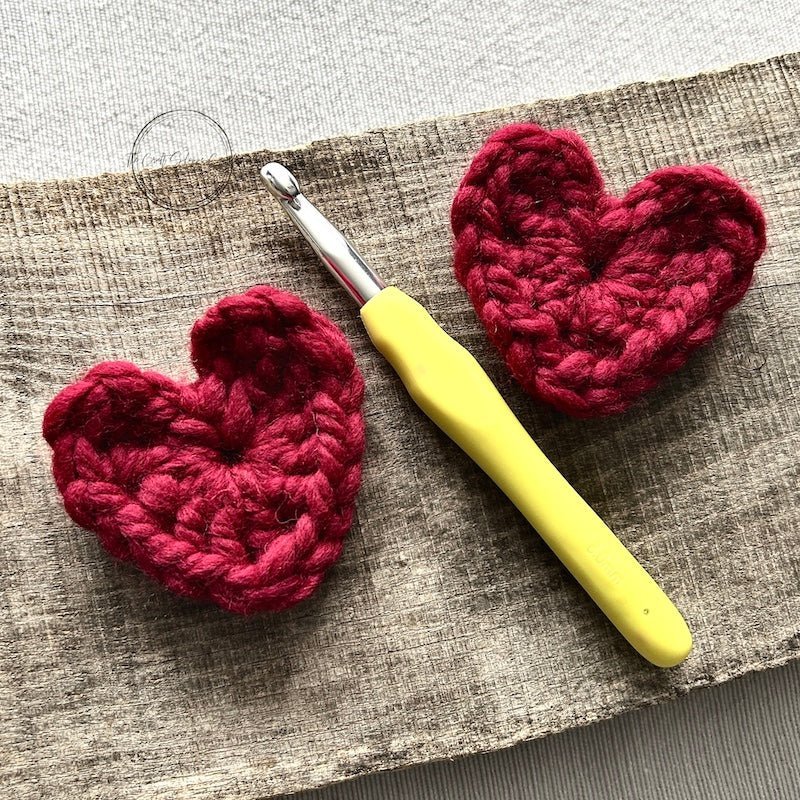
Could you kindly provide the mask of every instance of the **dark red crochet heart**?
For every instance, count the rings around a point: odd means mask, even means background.
[[[570,130],[548,131],[534,124],[515,124],[494,133],[477,154],[460,185],[452,207],[456,275],[465,288],[493,343],[498,347],[514,377],[529,394],[575,416],[588,417],[622,412],[667,374],[683,366],[690,354],[714,335],[726,311],[741,299],[751,282],[754,266],[766,246],[764,219],[758,204],[734,181],[713,166],[680,166],[655,170],[620,199],[606,194],[601,176],[584,141]]]
[[[346,338],[334,324],[293,295],[267,287],[257,287],[244,294],[224,299],[195,324],[191,336],[192,359],[199,378],[185,385],[125,362],[102,363],[57,395],[46,411],[42,432],[53,449],[53,473],[68,512],[77,523],[95,532],[111,554],[133,564],[177,593],[241,613],[284,609],[310,596],[339,555],[354,512],[364,446],[363,381]]]

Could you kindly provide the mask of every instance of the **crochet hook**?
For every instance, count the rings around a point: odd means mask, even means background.
[[[650,575],[545,456],[514,415],[480,365],[467,350],[445,333],[421,305],[394,286],[387,286],[352,245],[303,194],[294,175],[280,163],[268,163],[260,172],[267,187],[334,277],[360,306],[360,316],[374,345],[393,366],[416,404],[492,478],[532,525],[624,637],[645,658],[659,667],[672,667],[684,660],[692,647],[692,637],[683,617]]]

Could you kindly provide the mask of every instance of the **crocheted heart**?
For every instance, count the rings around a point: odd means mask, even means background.
[[[338,557],[353,516],[364,444],[363,383],[350,347],[339,328],[291,294],[263,286],[223,300],[195,324],[191,336],[192,359],[199,378],[185,385],[125,362],[104,362],[54,397],[44,416],[43,433],[53,450],[53,472],[68,513],[80,525],[95,532],[111,554],[134,564],[178,594],[213,602],[235,613],[285,609],[309,596]]]
[[[667,374],[682,366],[692,352],[713,337],[726,311],[741,299],[751,282],[754,266],[765,246],[764,219],[758,204],[735,182],[713,166],[674,167],[655,170],[620,199],[605,193],[602,178],[586,145],[575,133],[565,130],[547,131],[534,124],[514,124],[493,134],[479,151],[462,181],[452,207],[456,276],[465,288],[493,343],[498,347],[514,377],[529,394],[575,416],[586,417],[622,412]]]

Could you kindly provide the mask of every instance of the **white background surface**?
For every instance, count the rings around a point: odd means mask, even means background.
[[[705,0],[687,3],[670,0],[495,0],[481,3],[474,0],[309,0],[118,2],[95,0],[68,3],[4,2],[0,4],[3,106],[0,180],[65,176],[124,170],[136,133],[151,117],[174,108],[193,108],[209,114],[227,131],[235,151],[291,146],[318,138],[429,117],[582,92],[634,81],[683,75],[800,49],[797,0]]]
[[[494,2],[394,0],[218,2],[111,2],[88,0],[55,7],[41,3],[1,4],[0,27],[3,54],[0,180],[39,179],[124,170],[137,132],[151,117],[174,108],[194,108],[211,115],[228,132],[234,151],[298,145],[313,139],[429,117],[576,93],[627,82],[684,75],[800,49],[797,2],[708,0],[701,2],[598,0],[498,0]],[[793,798],[800,783],[798,733],[800,669],[795,665],[694,694],[683,700],[489,756],[367,779],[313,795],[320,798],[601,798]]]

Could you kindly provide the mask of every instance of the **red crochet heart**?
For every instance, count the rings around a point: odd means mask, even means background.
[[[479,151],[462,181],[452,207],[456,275],[465,288],[493,343],[498,347],[514,377],[529,394],[575,416],[586,417],[622,412],[667,374],[683,365],[691,353],[715,334],[725,312],[742,298],[751,281],[754,267],[765,246],[764,218],[758,204],[735,182],[713,166],[671,167],[654,171],[620,199],[604,193],[603,180],[584,141],[568,130],[548,131],[534,124],[515,124],[494,133]]]
[[[42,432],[53,449],[53,472],[67,511],[78,524],[95,532],[111,554],[135,565],[180,595],[211,601],[236,613],[284,609],[310,596],[339,555],[353,516],[364,444],[363,381],[346,338],[334,324],[293,295],[267,287],[257,287],[242,295],[225,298],[194,325],[191,336],[192,359],[199,378],[188,386],[125,362],[102,363],[57,395],[46,411]]]

